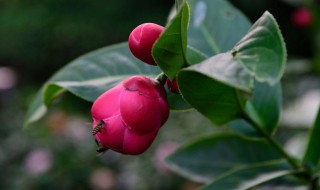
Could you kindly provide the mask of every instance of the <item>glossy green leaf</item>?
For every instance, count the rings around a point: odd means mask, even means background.
[[[92,102],[102,93],[114,86],[125,78],[135,75],[147,75],[153,77],[157,75],[161,72],[158,67],[151,66],[143,63],[134,57],[129,50],[127,43],[122,43],[97,50],[80,57],[69,64],[56,73],[44,86],[39,92],[35,98],[28,111],[25,121],[25,125],[38,120],[46,113],[47,107],[57,96],[63,92],[68,91],[77,96],[85,100]],[[189,107],[187,103],[184,105],[181,97],[176,97],[176,99],[180,99],[179,104],[175,104],[170,105],[172,109],[176,109]]]
[[[221,125],[230,121],[240,116],[242,112],[242,108],[240,104],[242,102],[237,93],[235,89],[217,81],[203,74],[189,70],[184,70],[178,74],[178,83],[180,91],[187,102],[210,120],[213,124]]]
[[[166,29],[161,35],[154,45],[152,50],[152,54],[156,62],[163,72],[172,80],[176,75],[179,70],[188,64],[186,59],[187,39],[187,33],[189,18],[189,7],[187,3],[185,3],[180,10],[176,16],[171,21],[166,28]]]
[[[235,55],[235,59],[239,62],[260,82],[267,82],[273,85],[279,81],[283,74],[285,66],[286,60],[286,50],[283,38],[279,29],[279,27],[274,18],[270,13],[266,11],[253,25],[249,31],[236,45],[233,49],[233,55]]]
[[[211,56],[219,53],[228,51],[233,48],[236,43],[246,34],[249,29],[251,25],[250,21],[236,8],[232,5],[226,0],[188,0],[190,7],[190,22],[188,32],[188,44],[192,46],[202,52],[207,56]]]
[[[257,80],[255,92],[257,94],[252,101],[247,104],[246,108],[250,116],[261,125],[266,132],[271,134],[274,130],[279,118],[281,101],[280,96],[281,91],[277,84],[282,74],[286,59],[286,52],[281,34],[277,25],[270,13],[266,12],[262,16],[252,27],[248,33],[235,47],[232,51],[218,54],[202,61],[201,63],[190,66],[180,71],[178,79],[178,83],[183,96],[190,104],[214,123],[217,124],[223,124],[240,115],[242,107],[239,103],[239,98],[245,98],[239,92],[236,97],[229,89],[227,94],[223,89],[233,88],[250,94],[254,88],[254,81]],[[216,107],[215,102],[220,100],[221,96],[227,96],[221,100],[226,106]],[[269,119],[268,117],[268,111],[274,111]],[[268,82],[270,86],[258,83],[258,82]],[[205,80],[206,87],[201,84]],[[219,83],[219,88],[214,87]],[[210,95],[203,95],[204,93],[208,93]],[[202,80],[200,81],[190,81],[192,80]],[[264,95],[259,97],[259,93]],[[220,117],[222,111],[224,115]],[[207,86],[215,84],[212,87]],[[211,97],[210,94],[215,94]],[[269,103],[271,104],[265,107]]]
[[[241,166],[232,170],[210,182],[211,183],[200,189],[205,190],[213,190],[217,189],[218,190],[222,189],[235,190],[247,190],[258,186],[269,181],[285,176],[294,174],[295,172],[285,165],[284,161],[278,160],[280,161],[274,161],[256,164],[245,166]]]
[[[42,100],[42,89],[40,89],[38,93],[36,95],[32,103],[29,107],[27,111],[27,113],[24,120],[24,127],[26,127],[30,124],[36,121],[37,121],[44,116],[44,115],[47,111],[47,107],[44,104]]]
[[[270,13],[266,12],[262,16],[252,27],[248,33],[237,44],[231,52],[223,53],[218,54],[205,60],[200,63],[187,68],[186,70],[191,70],[199,72],[208,76],[225,84],[244,91],[250,92],[253,87],[254,79],[255,79],[261,82],[267,82],[274,86],[277,83],[282,75],[286,60],[286,51],[282,37],[276,22]]]
[[[256,82],[255,87],[253,93],[253,97],[246,102],[246,111],[248,114],[258,125],[260,127],[269,135],[273,135],[276,129],[280,116],[282,105],[282,96],[281,85],[277,82],[274,86],[267,83],[260,83]]]
[[[276,151],[269,144],[262,140],[245,138],[239,135],[231,133],[222,133],[203,137],[183,146],[167,158],[167,161],[173,170],[186,177],[201,182],[206,182],[226,172],[228,172],[236,168],[267,161],[282,159],[281,155]]]
[[[246,69],[233,58],[232,54],[228,52],[229,53],[222,53],[209,58],[205,60],[198,64],[193,65],[184,69],[184,71],[191,71],[198,72],[211,78],[227,85],[243,91],[250,92],[253,87],[254,80],[252,76],[248,73]]]
[[[319,139],[320,131],[320,106],[318,112],[318,113],[316,118],[309,135],[309,139],[305,155],[304,154],[303,162],[307,164],[310,169],[314,170],[315,168],[319,166],[320,162],[320,137]]]

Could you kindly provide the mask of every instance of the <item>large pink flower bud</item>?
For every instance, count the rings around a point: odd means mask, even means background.
[[[94,103],[91,111],[93,119],[93,131],[95,139],[104,147],[109,148],[115,151],[126,154],[141,154],[150,146],[156,136],[159,129],[165,122],[169,115],[169,109],[164,88],[160,83],[146,76],[134,76],[127,79],[101,95]]]
[[[152,65],[156,65],[156,64],[152,56],[152,48],[156,40],[157,40],[164,29],[165,28],[161,26],[153,23],[145,23],[136,27],[131,33],[129,37],[128,44],[129,42],[129,47],[133,55],[142,61],[148,64]]]

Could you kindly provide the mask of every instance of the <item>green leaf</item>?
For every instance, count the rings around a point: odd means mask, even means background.
[[[246,111],[252,120],[268,134],[273,135],[276,129],[280,116],[281,109],[282,103],[282,94],[281,87],[280,83],[276,83],[275,85],[271,85],[267,83],[262,83],[256,82],[252,98],[246,102]]]
[[[43,91],[43,101],[45,105],[49,105],[54,99],[65,91],[65,89],[61,86],[57,85],[53,83],[52,84],[48,83],[50,84],[46,84]]]
[[[229,133],[222,133],[218,134],[214,134],[209,136],[203,137],[183,146],[167,158],[167,162],[172,169],[182,175],[190,179],[201,182],[206,182],[224,173],[239,167],[244,167],[252,164],[281,159],[283,157],[263,140],[246,138],[237,134]]]
[[[28,109],[24,120],[24,127],[26,127],[30,124],[36,121],[37,121],[44,116],[44,115],[47,111],[47,107],[43,104],[42,97],[42,89],[40,89],[38,93],[36,95],[32,103]]]
[[[235,44],[246,34],[249,29],[251,25],[250,21],[237,9],[226,0],[188,0],[190,7],[190,22],[188,32],[188,44],[192,46],[202,52],[207,56],[211,56],[232,49]]]
[[[189,18],[189,7],[187,3],[185,3],[179,12],[167,27],[165,31],[161,35],[154,45],[152,51],[152,55],[158,65],[165,74],[172,80],[176,75],[179,70],[188,64],[186,59],[187,39],[187,33]]]
[[[236,60],[241,63],[259,82],[267,82],[273,85],[279,81],[283,74],[285,66],[286,60],[286,50],[283,38],[279,29],[279,27],[274,18],[270,13],[266,11],[253,25],[247,34],[237,43],[232,52]]]
[[[316,118],[309,135],[309,139],[305,155],[304,154],[303,162],[307,164],[310,169],[314,170],[315,168],[319,166],[320,162],[320,140],[319,136],[320,132],[320,106],[318,112],[318,113]]]
[[[216,55],[205,60],[198,64],[193,65],[184,69],[184,71],[193,71],[198,72],[211,78],[227,85],[243,91],[250,92],[253,87],[254,82],[252,77],[247,71],[244,67],[235,60],[233,58],[232,54],[228,53],[223,53]]]
[[[63,92],[68,91],[77,96],[85,100],[92,102],[101,94],[114,86],[125,78],[135,75],[147,75],[152,77],[162,72],[156,67],[145,64],[140,61],[133,56],[128,47],[127,42],[115,45],[97,50],[80,57],[69,64],[56,73],[44,86],[36,96],[27,113],[25,121],[25,126],[40,119],[46,112],[48,106],[57,96]],[[172,104],[172,109],[180,109],[173,106]],[[183,107],[180,102],[179,107]]]
[[[283,161],[279,160],[280,161],[274,161],[238,167],[212,181],[207,185],[200,189],[205,190],[223,189],[234,190],[245,190],[250,189],[272,180],[289,175],[296,173],[287,167],[286,167]]]
[[[217,81],[203,74],[189,70],[184,70],[179,73],[177,78],[180,91],[182,93],[183,97],[190,105],[196,109],[206,117],[214,124],[221,125],[239,117],[242,113],[242,109],[239,103],[240,99],[235,89]]]
[[[254,88],[257,95],[246,106],[247,111],[267,133],[272,134],[274,131],[279,118],[281,101],[280,97],[281,93],[280,88],[277,84],[282,74],[286,59],[286,52],[282,37],[277,24],[271,14],[266,11],[262,16],[252,27],[249,32],[235,47],[232,51],[225,53],[221,53],[207,59],[198,64],[190,66],[180,71],[178,78],[178,83],[183,96],[190,104],[214,123],[219,125],[234,119],[242,113],[242,105],[239,105],[239,100],[245,97],[238,91],[243,91],[250,94]],[[269,120],[267,111],[274,111]],[[216,104],[222,96],[222,102],[217,106]],[[235,88],[237,93],[232,92],[232,88]],[[270,88],[267,84],[259,84],[265,82],[270,84]],[[257,80],[256,87],[254,85],[254,80]],[[271,103],[268,107],[264,105]],[[215,85],[210,88],[209,85]]]
[[[282,37],[276,22],[270,13],[266,12],[262,16],[252,27],[248,33],[236,45],[231,52],[223,53],[218,54],[205,60],[200,63],[187,68],[187,70],[191,70],[199,72],[232,87],[248,92],[250,92],[253,87],[254,82],[254,78],[260,82],[267,82],[274,86],[279,81],[281,76],[282,76],[286,60],[286,51]]]

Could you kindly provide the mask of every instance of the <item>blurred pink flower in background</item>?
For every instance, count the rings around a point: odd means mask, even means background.
[[[12,69],[9,67],[0,67],[0,90],[7,90],[13,88],[17,83],[18,78],[16,72]]]
[[[166,157],[168,156],[175,151],[178,147],[179,146],[178,143],[172,142],[166,142],[164,143],[159,145],[154,155],[153,159],[154,165],[159,172],[165,174],[169,174],[171,171],[169,167],[165,161]]]
[[[58,134],[58,135],[62,134],[65,130],[67,125],[68,119],[69,121],[69,116],[65,113],[61,111],[57,111],[50,113],[46,119],[46,124],[50,130],[53,134]]]
[[[293,12],[292,16],[292,20],[295,25],[299,27],[305,28],[311,26],[313,20],[313,16],[311,11],[309,9],[305,8],[299,8]]]
[[[111,189],[115,186],[116,182],[116,178],[114,173],[110,170],[105,168],[98,168],[91,173],[90,182],[94,190],[106,190]]]
[[[84,142],[82,143],[87,143],[87,142],[92,140],[91,131],[87,124],[86,120],[82,118],[78,117],[71,117],[67,120],[66,124],[65,133],[66,137],[72,139],[75,143]]]
[[[52,157],[51,153],[47,150],[43,149],[34,149],[36,150],[32,150],[26,157],[24,162],[24,166],[25,172],[31,176],[37,176],[46,172],[52,167]]]

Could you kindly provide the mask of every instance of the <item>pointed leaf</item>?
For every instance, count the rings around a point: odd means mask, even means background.
[[[240,64],[234,59],[231,53],[227,52],[228,53],[222,53],[209,58],[205,60],[198,64],[193,65],[184,69],[184,71],[193,71],[198,72],[214,79],[229,86],[248,92],[250,92],[253,87],[254,82],[253,78],[247,70]]]
[[[291,168],[286,167],[283,161],[279,161],[275,161],[250,165],[242,167],[237,168],[225,174],[214,180],[207,185],[200,189],[205,190],[212,190],[217,189],[217,190],[221,189],[244,190],[250,189],[272,180],[289,175],[296,173],[293,171],[289,169]]]
[[[186,60],[187,38],[187,31],[189,19],[189,7],[187,3],[185,3],[179,12],[167,27],[165,31],[161,35],[154,45],[152,50],[152,54],[157,64],[166,75],[172,80],[176,75],[179,70],[188,64]]]
[[[200,63],[187,68],[185,69],[199,72],[228,85],[235,88],[248,92],[253,88],[254,78],[261,82],[267,82],[274,86],[277,83],[282,75],[286,59],[286,51],[282,37],[276,22],[270,13],[266,12],[262,16],[252,27],[250,31],[243,38],[234,48],[231,52],[221,53],[205,60]]]
[[[262,162],[281,159],[281,155],[276,151],[269,144],[262,140],[245,138],[239,135],[230,133],[223,133],[221,134],[216,134],[200,138],[180,148],[174,153],[167,158],[167,161],[173,170],[186,177],[196,181],[205,182],[214,178],[230,170],[235,168]]]
[[[190,7],[190,22],[188,32],[188,44],[192,46],[205,54],[205,55],[210,56],[223,52],[230,50],[247,32],[251,25],[250,21],[237,9],[226,0],[188,0]]]
[[[33,101],[29,107],[26,114],[24,121],[24,127],[26,127],[30,124],[37,121],[42,118],[47,111],[47,107],[44,104],[42,100],[42,89],[40,89],[38,93],[36,95]]]
[[[317,167],[319,166],[320,162],[320,140],[319,136],[320,132],[320,106],[318,112],[318,113],[316,118],[309,135],[309,139],[306,152],[304,156],[303,161],[313,170]]]
[[[279,118],[279,113],[280,103],[278,86],[276,84],[279,80],[282,74],[286,57],[286,52],[281,34],[277,25],[270,13],[266,12],[252,27],[248,34],[240,41],[232,51],[225,53],[221,53],[207,59],[198,64],[190,66],[180,71],[178,79],[179,86],[184,98],[194,107],[203,114],[215,124],[223,124],[240,115],[242,106],[238,105],[237,100],[245,98],[241,95],[233,96],[230,90],[225,95],[229,97],[221,99],[226,107],[215,105],[216,100],[224,94],[221,90],[222,86],[229,86],[222,89],[233,88],[250,93],[254,87],[254,81],[263,82],[267,82],[275,88],[267,88],[262,84],[257,83],[256,94],[261,92],[266,94],[261,97],[257,96],[247,106],[248,114],[259,114],[255,118],[260,120],[262,125],[265,129],[265,131],[271,134],[274,130]],[[208,88],[209,83],[215,84],[219,83],[218,91],[212,87]],[[271,120],[268,120],[266,111],[275,111],[272,115]],[[219,119],[220,110],[226,108],[224,115]],[[271,103],[266,110],[263,103]],[[270,56],[270,52],[280,55]],[[205,95],[203,93],[213,94],[216,96]],[[203,81],[190,81],[199,79]],[[236,108],[232,112],[231,107]],[[203,87],[205,83],[207,87]]]
[[[252,75],[260,82],[267,82],[273,85],[280,80],[283,74],[285,66],[286,60],[286,50],[283,38],[280,31],[279,27],[274,18],[269,12],[265,12],[253,25],[248,33],[238,42],[234,48],[233,53],[235,55],[235,59],[242,63],[245,68],[249,70]]]

